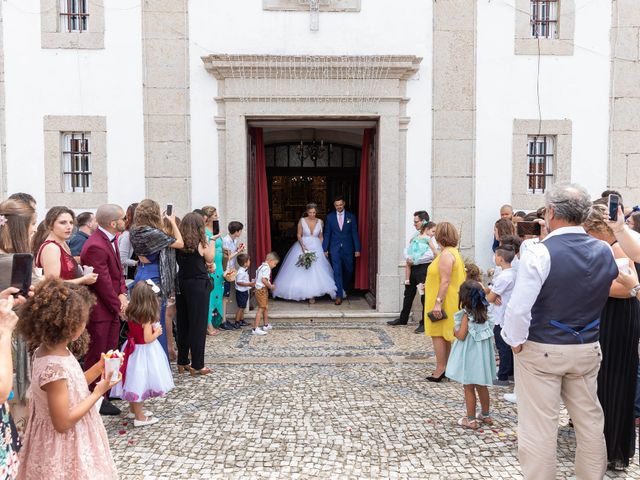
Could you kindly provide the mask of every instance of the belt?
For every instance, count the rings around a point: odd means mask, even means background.
[[[585,326],[579,330],[577,330],[562,323],[554,320],[551,320],[549,323],[553,326],[557,327],[565,332],[570,334],[579,339],[581,344],[584,344],[584,340],[581,334],[587,331],[598,327],[600,323],[600,319],[598,318]]]

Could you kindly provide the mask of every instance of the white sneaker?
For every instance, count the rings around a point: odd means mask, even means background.
[[[270,324],[266,324],[268,325],[265,325],[261,328],[265,331],[269,331],[273,329],[272,325]]]
[[[259,327],[257,329],[253,329],[252,332],[253,335],[265,335],[268,333]]]
[[[131,412],[128,412],[126,416],[127,419],[135,419],[135,414]],[[153,416],[153,412],[147,411],[143,411],[143,415],[146,417],[150,417]]]
[[[146,419],[144,420],[140,420],[134,419],[134,425],[135,427],[139,427],[151,425],[156,423],[159,422],[159,418],[155,417],[146,417]]]
[[[517,403],[517,398],[515,393],[507,393],[503,395],[504,400],[505,400],[511,403]]]

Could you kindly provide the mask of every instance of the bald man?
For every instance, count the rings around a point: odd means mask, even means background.
[[[94,271],[98,276],[97,282],[89,287],[96,296],[97,301],[92,309],[87,329],[91,337],[89,349],[85,356],[84,365],[90,367],[100,360],[100,355],[109,350],[118,348],[118,343],[120,327],[120,317],[128,305],[124,276],[116,239],[117,234],[125,230],[125,214],[122,208],[117,205],[107,204],[99,207],[96,213],[97,230],[87,239],[81,253],[81,264],[93,267]],[[100,413],[104,415],[120,415],[120,410],[105,398],[101,404]]]

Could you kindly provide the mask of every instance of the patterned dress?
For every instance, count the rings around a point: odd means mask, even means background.
[[[223,312],[223,304],[224,280],[223,275],[224,271],[223,266],[223,241],[219,236],[215,241],[215,272],[209,275],[213,281],[213,288],[210,294],[209,311],[210,313],[208,322],[215,328],[218,328],[223,322],[222,316]],[[205,228],[206,237],[208,241],[212,240],[214,235],[209,229]]]
[[[37,357],[37,351],[33,362],[32,379],[30,390],[30,414],[24,437],[24,444],[20,452],[20,467],[17,479],[34,480],[65,480],[69,479],[82,480],[114,479],[118,476],[110,450],[106,432],[96,404],[91,408],[75,425],[64,433],[57,432],[53,425],[48,405],[47,394],[41,387],[51,382],[63,379],[67,381],[69,408],[73,408],[90,394],[84,374],[78,362],[70,352],[67,356],[56,356],[52,355]]]
[[[0,440],[2,443],[0,446],[0,478],[5,479],[15,479],[18,473],[19,462],[18,459],[18,452],[20,449],[20,440],[15,426],[10,416],[7,403],[0,405]]]

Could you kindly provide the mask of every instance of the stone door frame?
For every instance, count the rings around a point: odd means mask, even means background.
[[[246,83],[235,75],[239,70],[237,63],[242,56],[211,55],[202,58],[206,69],[218,79],[218,95],[215,99],[218,106],[218,114],[215,118],[218,133],[219,179],[219,205],[226,219],[246,219],[248,214],[248,125],[251,120],[377,120],[378,216],[378,267],[376,285],[376,312],[391,313],[400,311],[402,289],[398,266],[404,247],[406,171],[406,133],[410,119],[406,115],[406,80],[417,72],[421,59],[414,56],[390,56],[386,58],[389,66],[382,78],[375,79],[382,94],[377,101],[365,106],[365,111],[353,98],[343,93],[339,69],[344,67],[344,57],[335,57],[335,81],[324,79],[315,83],[311,80],[311,87],[322,101],[316,101],[308,96],[309,81],[300,82],[300,91],[287,91],[285,97],[278,89],[278,81],[268,69],[270,56],[250,56],[256,71],[260,70],[260,62],[264,67],[259,79],[254,81],[260,91],[254,96],[244,90]],[[304,68],[291,69],[295,75],[304,77]]]

